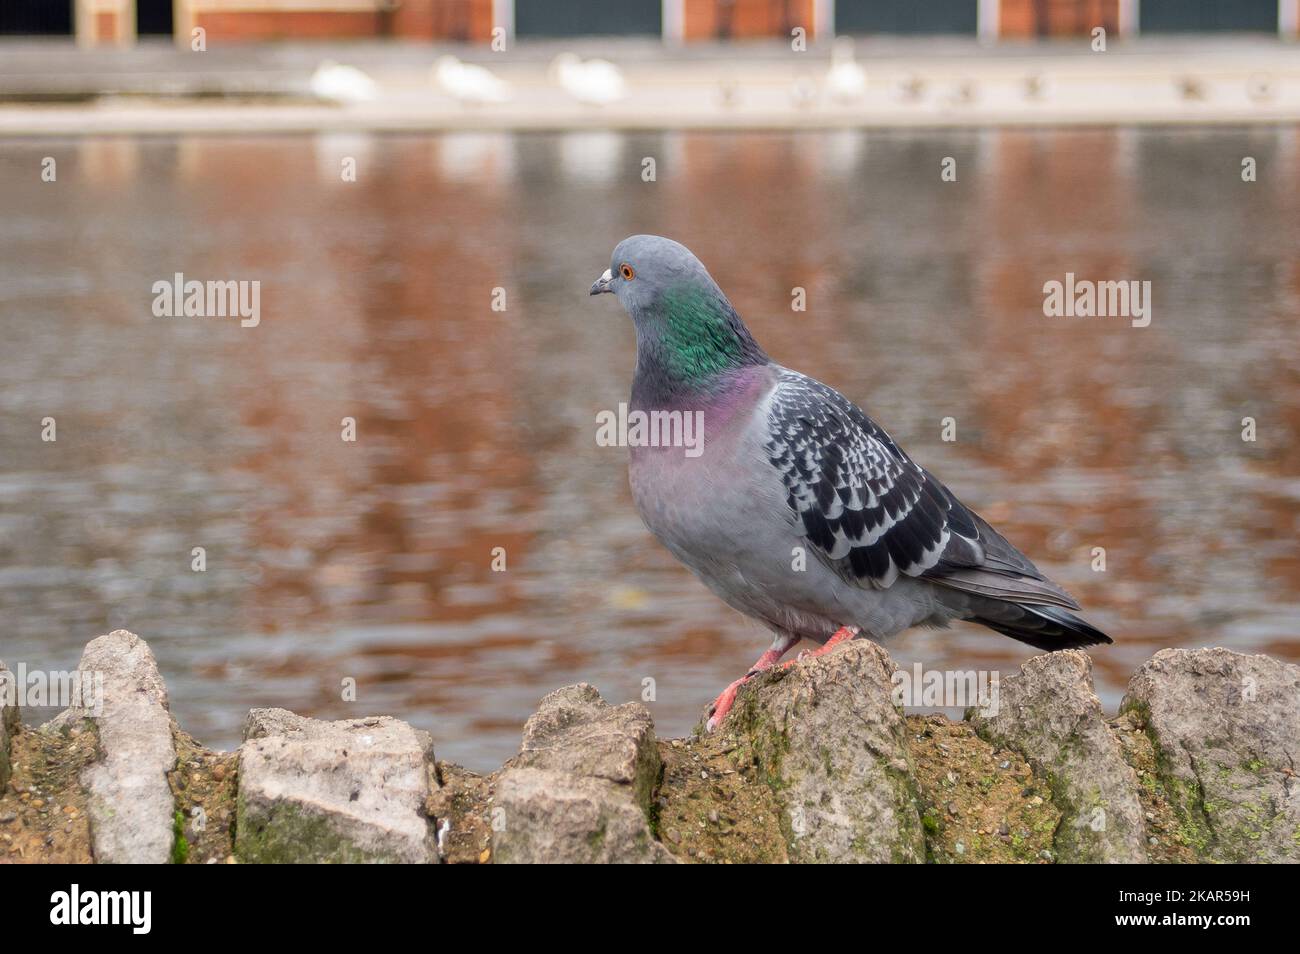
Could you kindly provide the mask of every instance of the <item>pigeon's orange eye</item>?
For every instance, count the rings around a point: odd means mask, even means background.
[[[629,281],[634,279],[635,275],[634,269],[628,263],[622,263],[619,268],[619,273],[623,279]]]

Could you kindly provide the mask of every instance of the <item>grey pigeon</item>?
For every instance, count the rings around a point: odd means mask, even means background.
[[[741,683],[772,665],[803,637],[821,644],[818,654],[859,633],[880,641],[917,624],[944,627],[953,619],[969,620],[1046,651],[1112,642],[1110,638],[1069,611],[1080,608],[1073,598],[899,447],[884,430],[839,391],[770,360],[701,262],[683,245],[662,237],[637,234],[614,249],[610,267],[591,287],[590,294],[614,293],[634,321],[638,351],[629,412],[668,424],[676,411],[703,422],[703,442],[694,454],[668,441],[630,440],[629,476],[635,505],[650,531],[723,601],[773,630],[776,639],[746,675],[729,686],[712,705],[709,729],[725,718]]]

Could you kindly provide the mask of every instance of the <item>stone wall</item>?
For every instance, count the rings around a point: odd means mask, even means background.
[[[430,735],[384,715],[325,723],[276,709],[252,710],[236,753],[210,752],[175,724],[152,652],[138,636],[118,630],[88,644],[80,667],[104,674],[103,707],[67,710],[41,728],[21,725],[9,709],[0,717],[0,861],[529,863],[826,862],[1266,862],[1300,860],[1300,666],[1219,649],[1160,651],[1134,674],[1117,716],[1105,715],[1092,688],[1091,658],[1077,650],[1036,656],[1000,685],[998,707],[954,722],[941,715],[906,715],[892,700],[893,663],[883,648],[864,640],[753,679],[718,732],[665,741],[656,738],[650,712],[640,703],[609,705],[590,685],[567,686],[548,695],[524,727],[520,753],[488,777],[436,760]]]

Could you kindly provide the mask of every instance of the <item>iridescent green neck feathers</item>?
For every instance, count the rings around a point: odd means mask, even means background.
[[[766,364],[769,360],[720,290],[693,283],[666,288],[643,314],[634,315],[638,338],[638,379],[653,390],[678,392],[705,389],[722,374],[749,365]]]

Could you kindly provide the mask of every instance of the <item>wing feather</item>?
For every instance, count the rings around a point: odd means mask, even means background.
[[[839,392],[799,373],[783,369],[768,406],[768,440],[764,449],[787,489],[787,502],[817,556],[847,580],[878,588],[890,587],[900,575],[923,578],[969,592],[1078,608],[1070,596],[1040,573],[1032,562],[965,506],[945,486],[906,455],[882,428]]]

